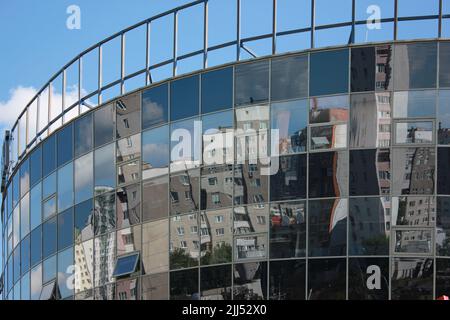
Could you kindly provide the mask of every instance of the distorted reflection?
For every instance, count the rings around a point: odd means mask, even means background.
[[[118,300],[139,300],[140,298],[140,292],[139,279],[135,278],[137,279],[132,279],[121,281],[116,283],[115,288],[116,286],[116,296]]]
[[[436,108],[437,92],[433,90],[423,90],[419,91],[412,91],[394,92],[394,104],[393,113],[395,118],[402,118],[435,117],[436,113]]]
[[[348,121],[349,117],[349,95],[342,95],[344,96],[316,97],[310,99],[310,124],[326,123],[335,122],[344,122]]]
[[[158,274],[147,276],[141,278],[142,294],[142,300],[167,300],[169,294],[168,290],[169,288],[168,279],[169,277],[167,272]]]
[[[170,129],[170,168],[171,172],[183,171],[194,168],[199,167],[201,159],[201,125],[198,119],[191,119],[189,120],[185,120],[180,122],[172,123]]]
[[[117,185],[121,185],[138,182],[140,178],[140,171],[141,173],[140,164],[140,160],[135,160],[137,161],[133,161],[117,166]]]
[[[141,234],[141,226],[133,226],[117,231],[116,239],[117,243],[117,256],[123,255],[129,253],[136,252],[141,250],[142,235]]]
[[[239,261],[251,259],[263,259],[267,257],[267,233],[261,234],[250,234],[235,237],[234,241],[235,243],[234,251],[235,253],[235,260]]]
[[[142,221],[154,220],[165,217],[167,217],[169,208],[168,201],[168,186],[169,180],[167,176],[162,176],[162,177],[146,181],[143,182],[142,193],[143,204],[142,205]]]
[[[347,152],[340,151],[342,152],[335,152],[315,153],[309,155],[309,197],[313,198],[324,197],[340,197],[347,195],[348,185],[348,167],[349,157]]]
[[[99,196],[95,197],[94,206],[94,221],[95,235],[102,234],[111,230],[115,228],[116,224],[115,205],[115,192],[106,193]]]
[[[394,253],[405,253],[412,254],[410,253],[419,254],[428,254],[432,253],[433,247],[431,230],[412,229],[414,230],[395,230],[395,238]]]
[[[94,293],[94,299],[97,300],[115,300],[116,298],[115,284],[113,282],[112,284],[104,285],[100,287],[95,288]]]
[[[213,209],[218,208],[232,206],[233,186],[233,176],[232,165],[224,165],[226,166],[210,167],[201,168],[201,210]]]
[[[142,135],[142,179],[147,179],[161,176],[168,173],[169,153],[169,130],[168,126],[164,126],[144,132]]]
[[[450,144],[450,90],[439,90],[438,109],[437,123],[438,129],[438,143],[441,144],[446,145]]]
[[[202,151],[203,159],[203,165],[209,165],[229,163],[233,162],[234,158],[233,147],[233,137],[232,133],[233,125],[233,111],[226,111],[224,112],[217,113],[202,117],[202,143],[203,147]]]
[[[299,55],[297,56],[286,57],[272,60],[271,67],[271,101],[292,99],[304,97],[308,95],[308,55]]]
[[[436,233],[435,237],[436,245],[436,254],[440,256],[450,256],[450,197],[437,197],[437,210]]]
[[[96,287],[102,286],[111,282],[113,282],[113,273],[116,261],[116,233],[112,232],[99,237],[94,239],[94,268],[95,274],[94,278]]]
[[[75,206],[75,214],[74,223],[75,221],[74,229],[75,243],[81,243],[81,242],[92,238],[94,234],[94,214],[93,203],[92,199],[79,204]]]
[[[246,161],[245,164],[236,164],[234,167],[234,204],[236,205],[264,203],[268,201],[268,176],[261,174],[261,164],[250,164]]]
[[[269,60],[266,60],[253,63],[241,64],[235,67],[235,105],[237,106],[257,103],[268,100],[269,82]]]
[[[199,300],[199,275],[198,268],[193,269],[179,271],[170,273],[170,281],[169,279],[170,287],[170,300]]]
[[[117,163],[120,163],[139,159],[141,154],[141,134],[136,135],[119,140],[115,143],[117,144],[116,148],[117,156]]]
[[[141,126],[140,115],[140,104],[141,96],[140,92],[126,96],[118,100],[117,100],[116,104],[117,138],[125,137],[135,133],[139,132]]]
[[[89,240],[84,242],[79,242],[75,245],[74,249],[75,273],[75,293],[85,292],[87,290],[92,290],[94,286],[94,244],[93,240]]]
[[[251,263],[237,264],[234,265],[234,276],[233,299],[236,300],[262,300],[266,299],[267,285],[267,262],[249,262]]]
[[[140,205],[141,201],[140,190],[140,186],[137,184],[118,189],[116,193],[116,206],[117,224],[117,228],[122,228],[139,223],[140,221]]]
[[[151,274],[165,272],[169,270],[169,249],[167,244],[169,243],[169,222],[167,218],[147,223],[142,226],[143,230],[143,239],[141,256],[143,269],[143,274]]]
[[[231,265],[223,265],[225,266],[220,266],[204,268],[201,268],[200,273],[200,286],[201,290],[200,297],[201,300],[231,300],[232,293],[231,280],[232,272]]]
[[[199,195],[200,172],[199,168],[192,170],[181,172],[170,176],[170,211],[171,215],[178,214],[186,213],[190,213],[199,210],[199,201],[200,193]]]
[[[269,283],[269,300],[305,300],[306,280],[305,282],[306,265],[305,260],[288,260],[284,261],[271,261],[269,269],[270,270]]]
[[[231,262],[232,254],[232,240],[233,234],[232,211],[231,209],[223,209],[219,210],[205,212],[201,212],[200,217],[200,226],[201,260],[202,265],[226,263]],[[192,225],[190,232],[195,234],[196,230],[196,227]]]
[[[334,149],[347,148],[347,124],[337,124],[335,125],[315,126],[310,128],[311,142],[310,146],[311,150]]]
[[[394,258],[392,267],[391,288],[391,299],[396,300],[431,300],[433,297],[433,259],[403,258]]]
[[[426,196],[411,196],[405,197],[392,197],[392,226],[434,226],[436,215],[436,201],[434,197]]]
[[[181,216],[179,215],[170,218],[170,270],[198,266],[198,261],[200,253],[200,240],[198,226],[198,214],[196,213]]]

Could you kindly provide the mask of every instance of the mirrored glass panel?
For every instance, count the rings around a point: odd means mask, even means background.
[[[44,259],[55,253],[57,249],[57,221],[56,217],[50,220],[49,220],[43,224],[43,229],[42,227],[43,233],[42,247],[43,257]]]
[[[426,255],[432,254],[433,250],[432,232],[431,229],[417,229],[416,228],[412,229],[396,230],[394,232],[395,241],[394,248],[394,253]]]
[[[346,300],[346,259],[313,259],[308,261],[308,287],[307,291],[309,300]]]
[[[169,130],[168,125],[147,131],[142,134],[142,179],[146,179],[160,176],[168,173],[169,157]]]
[[[73,159],[73,128],[72,124],[65,127],[57,133],[57,157],[58,167],[65,164]]]
[[[401,197],[392,197],[392,225],[395,226],[434,226],[436,218],[436,201],[434,197],[428,196],[405,196]]]
[[[115,205],[115,192],[109,192],[95,197],[94,204],[94,219],[95,235],[103,234],[104,233],[110,231],[115,228],[116,224]]]
[[[134,134],[140,131],[141,124],[140,113],[140,108],[141,96],[140,92],[138,92],[119,99],[115,102],[116,108],[116,135],[118,139]]]
[[[205,73],[201,75],[201,80],[202,86],[201,90],[202,94],[202,105],[201,107],[202,113],[206,113],[232,108],[233,90],[233,68],[230,67]]]
[[[21,165],[20,168],[20,196],[22,197],[29,191],[30,185],[30,162],[28,157]]]
[[[433,297],[433,259],[405,258],[394,258],[392,262],[391,291],[391,300],[431,300]]]
[[[440,55],[439,60],[439,72],[440,70],[439,79],[439,85],[441,88],[446,87],[450,87],[450,43],[448,42],[441,42],[439,45],[439,51]]]
[[[142,229],[142,251],[141,256],[143,268],[142,271],[143,274],[155,274],[168,271],[169,267],[169,224],[168,219],[162,219],[152,222],[143,224]]]
[[[56,192],[56,173],[54,173],[44,179],[43,182],[43,188],[42,199],[45,199],[49,197],[54,195]]]
[[[270,193],[271,201],[288,200],[302,198],[306,198],[306,179],[307,175],[306,171],[306,155],[294,155],[290,156],[285,156],[277,158],[272,158],[272,165],[278,161],[278,168],[277,172],[270,176]]]
[[[141,171],[140,166],[140,160],[135,160],[137,161],[133,161],[119,165],[117,167],[117,183],[118,185],[122,185],[139,182],[138,181],[140,180],[140,175]]]
[[[117,298],[116,295],[116,287],[114,283],[95,288],[94,295],[94,300],[114,300]]]
[[[198,115],[200,110],[199,87],[199,75],[193,76],[170,82],[170,102],[171,103],[170,110],[170,117],[171,121],[181,120],[182,119]]]
[[[348,95],[341,96],[335,96],[315,98],[310,98],[310,113],[309,117],[311,125],[312,124],[336,122],[347,122],[349,118],[349,109],[350,101]]]
[[[58,170],[58,211],[61,212],[65,210],[73,205],[74,197],[74,192],[73,188],[74,188],[73,180],[74,174],[73,163],[71,162]]]
[[[117,141],[116,149],[117,155],[116,162],[119,163],[140,159],[141,153],[141,134],[137,134]]]
[[[268,242],[268,237],[267,233],[261,234],[250,234],[244,235],[235,236],[234,241],[234,261],[241,261],[259,259],[263,259],[267,258]]]
[[[45,140],[43,144],[42,151],[42,173],[44,177],[46,176],[53,171],[56,167],[56,136],[52,135]]]
[[[117,228],[122,228],[139,223],[140,221],[140,208],[141,198],[140,185],[136,184],[129,186],[123,187],[118,189],[116,193],[116,206],[117,224]]]
[[[447,295],[450,288],[449,276],[450,274],[450,259],[436,259],[436,274],[435,295],[436,299],[441,298],[446,295]]]
[[[42,228],[43,227],[39,226],[31,232],[30,237],[30,264],[31,266],[35,266],[41,260],[42,256]]]
[[[389,300],[389,258],[349,258],[348,300]]]
[[[269,60],[237,65],[235,68],[235,106],[259,103],[268,100],[269,94]]]
[[[92,199],[79,204],[75,206],[74,217],[74,229],[75,243],[79,244],[84,241],[92,238],[94,234],[94,212],[93,203]]]
[[[92,150],[93,144],[93,115],[94,114],[90,113],[85,116],[81,118],[76,120],[74,124],[74,153],[75,157],[77,157],[88,152]]]
[[[94,151],[94,176],[95,194],[99,194],[105,192],[113,190],[115,186],[115,167],[113,159],[115,158],[115,144],[110,144]]]
[[[199,275],[198,268],[194,269],[184,270],[170,273],[170,300],[199,300]]]
[[[116,289],[116,299],[119,300],[126,300],[131,301],[136,300],[140,300],[140,289],[141,291],[139,278],[134,278],[136,279],[125,280],[118,282],[115,287]]]
[[[342,151],[338,152],[314,153],[309,155],[309,198],[328,197],[336,197],[348,195],[348,167],[349,157],[347,152]]]
[[[365,47],[361,48],[353,48],[351,51],[351,92],[374,91],[375,89],[375,73],[378,68],[382,68],[387,65],[380,63],[380,67],[375,66],[376,62],[375,55],[375,47]]]
[[[450,256],[450,197],[437,197],[437,209],[436,232],[435,236],[436,246],[436,255],[443,256]]]
[[[224,209],[205,212],[201,212],[200,217],[200,224],[199,226],[200,230],[201,252],[200,254],[201,258],[201,265],[207,265],[218,264],[231,262],[232,256],[232,242],[233,232],[232,209]],[[197,226],[191,226],[189,232],[192,234],[198,234]]]
[[[397,195],[408,194],[433,194],[435,181],[435,148],[397,148],[393,150],[393,194]]]
[[[170,126],[170,156],[171,164],[170,168],[171,172],[181,171],[200,166],[201,156],[201,123],[198,118],[196,118],[174,123]]]
[[[306,284],[306,264],[305,260],[288,260],[286,261],[271,261],[269,269],[270,274],[269,279],[269,300],[305,300]]]
[[[42,213],[43,211],[43,220],[45,220],[52,216],[56,214],[57,212],[56,205],[57,207],[57,201],[55,196],[49,198],[43,202]]]
[[[140,270],[139,262],[140,260],[139,253],[141,250],[142,237],[141,230],[141,226],[134,226],[123,229],[116,231],[117,245],[117,254],[119,257],[124,256],[128,256],[133,253],[133,255],[138,254],[138,257],[133,259],[137,261],[135,268],[133,272],[136,270]],[[116,265],[116,272],[120,273],[118,262]]]
[[[21,199],[20,206],[20,229],[21,239],[23,239],[30,231],[30,199],[29,194],[27,194]]]
[[[308,95],[308,55],[299,55],[301,56],[296,56],[284,58],[273,59],[271,63],[271,100],[274,101],[303,98]]]
[[[173,215],[175,214],[190,213],[197,211],[199,209],[200,193],[199,195],[200,186],[199,188],[200,180],[200,169],[193,169],[195,170],[184,171],[170,176],[170,214]]]
[[[42,178],[42,148],[38,146],[33,152],[30,157],[30,185],[33,186]]]
[[[436,113],[437,91],[433,90],[422,90],[418,91],[410,91],[394,92],[394,107],[393,109],[395,118],[414,118],[435,117]]]
[[[433,143],[434,139],[434,135],[433,122],[429,121],[427,122],[399,122],[395,123],[395,128],[396,144],[428,144]]]
[[[200,240],[198,226],[198,213],[191,214],[180,216],[175,216],[170,219],[170,270],[198,266],[200,251]]]
[[[158,124],[163,123],[168,121],[168,84],[164,84],[159,86],[151,88],[147,90],[142,93],[142,130]]]
[[[232,269],[231,265],[223,265],[225,266],[220,266],[204,268],[200,268],[200,289],[201,287],[200,298],[202,300],[231,300],[232,293],[231,282],[232,273]]]
[[[33,300],[39,300],[40,294],[41,294],[42,284],[42,265],[40,264],[31,270],[30,274],[31,286],[30,299]]]
[[[103,145],[112,141],[114,137],[115,123],[115,115],[112,103],[107,106],[95,111],[94,116],[94,143],[96,147]]]
[[[444,145],[450,145],[450,90],[439,90],[438,107],[437,123],[438,131],[438,143]]]
[[[89,153],[75,160],[74,165],[74,176],[75,198],[75,205],[93,197],[94,188],[94,184],[93,180],[94,176],[93,167],[94,161],[93,157],[93,153]]]
[[[201,196],[200,203],[201,210],[213,209],[218,208],[232,206],[233,188],[233,171],[232,165],[224,165],[226,166],[206,167],[201,169],[201,177],[200,184],[201,188],[200,192]]]
[[[347,147],[347,124],[335,124],[337,125],[316,126],[310,128],[310,133],[311,137],[310,144],[310,149],[313,150],[338,149]]]
[[[202,147],[203,165],[219,165],[227,163],[232,163],[234,158],[233,133],[233,113],[230,109],[230,111],[219,112],[202,117]]]
[[[112,232],[104,235],[100,237],[94,239],[94,256],[95,274],[94,278],[96,287],[105,285],[114,281],[113,274],[116,261],[116,233]]]
[[[20,248],[21,256],[20,260],[21,264],[21,271],[22,275],[29,271],[30,265],[30,235],[29,235],[22,240]]]
[[[169,287],[168,280],[169,276],[167,272],[158,274],[147,276],[141,278],[142,294],[142,300],[167,300],[169,293],[168,291]]]
[[[66,248],[73,245],[74,235],[74,220],[73,209],[70,209],[58,215],[58,250]]]
[[[142,182],[143,183],[142,206],[142,221],[155,220],[161,218],[167,217],[169,208],[168,201],[169,201],[168,188],[169,178],[166,176]]]
[[[58,289],[61,299],[69,298],[73,295],[74,291],[74,287],[71,279],[74,275],[73,264],[74,266],[74,250],[72,246],[64,251],[58,253],[58,268],[57,277]]]
[[[250,263],[234,264],[234,273],[233,300],[265,300],[267,297],[267,284],[268,280],[267,275],[267,262],[248,262]]]
[[[74,268],[75,281],[74,288],[76,293],[86,292],[94,288],[94,241],[92,240],[81,242],[77,242],[74,248],[74,252],[75,270]]]

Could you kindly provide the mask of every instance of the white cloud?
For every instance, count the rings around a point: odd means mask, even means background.
[[[5,101],[0,101],[0,126],[3,126],[7,128],[11,128],[20,113],[36,94],[37,90],[32,87],[27,87],[19,86],[9,91],[10,95],[9,100]]]

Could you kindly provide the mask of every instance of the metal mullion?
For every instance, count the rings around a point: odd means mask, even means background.
[[[123,95],[125,92],[124,80],[125,72],[125,58],[126,50],[125,46],[126,38],[125,33],[122,33],[121,36],[121,60],[120,79],[120,95]]]
[[[146,86],[150,84],[151,82],[150,72],[149,68],[150,64],[150,50],[151,30],[151,23],[147,23],[146,26],[146,63],[145,61],[146,77],[145,82]]]
[[[78,115],[80,115],[82,114],[81,105],[81,99],[82,81],[82,64],[83,56],[81,56],[78,61]]]
[[[173,14],[173,62],[172,75],[174,78],[177,74],[177,59],[178,39],[178,11],[175,11]]]
[[[397,39],[398,31],[398,0],[393,0],[395,1],[394,4],[394,41],[398,40]]]
[[[272,13],[272,55],[275,55],[276,53],[276,46],[277,28],[277,0],[273,0]]]
[[[209,21],[208,0],[205,0],[204,5],[204,17],[203,24],[204,22],[203,28],[204,26],[203,35],[203,69],[206,69],[208,65],[208,44],[209,28],[209,24],[208,26]]]
[[[441,38],[442,36],[442,29],[443,11],[443,0],[439,0],[439,12],[438,29],[438,38]]]
[[[350,43],[353,44],[355,43],[355,34],[356,30],[355,29],[356,11],[356,0],[352,0],[352,27],[351,32]]]
[[[101,44],[98,48],[98,89],[97,87],[98,95],[98,104],[99,106],[102,102],[102,61],[102,46]]]
[[[234,61],[239,61],[240,59],[241,39],[241,0],[237,0],[236,23],[236,60]]]
[[[61,125],[64,125],[65,120],[63,114],[64,116],[65,105],[65,101],[66,101],[65,97],[66,93],[66,73],[67,69],[64,69],[62,73],[62,99],[61,104],[62,102],[62,108],[61,112],[62,112],[60,116],[62,118],[62,122]]]
[[[315,8],[315,0],[311,0],[311,28],[310,47],[312,50],[315,46]]]

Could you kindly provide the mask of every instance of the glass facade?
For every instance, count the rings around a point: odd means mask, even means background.
[[[423,42],[336,49],[278,56],[232,65],[169,81],[120,97],[70,122],[40,143],[12,175],[4,194],[2,240],[4,256],[4,297],[15,297],[18,290],[22,299],[218,299],[273,300],[368,299],[375,300],[430,299],[449,293],[450,221],[450,102],[445,58],[450,50],[445,43]]]

